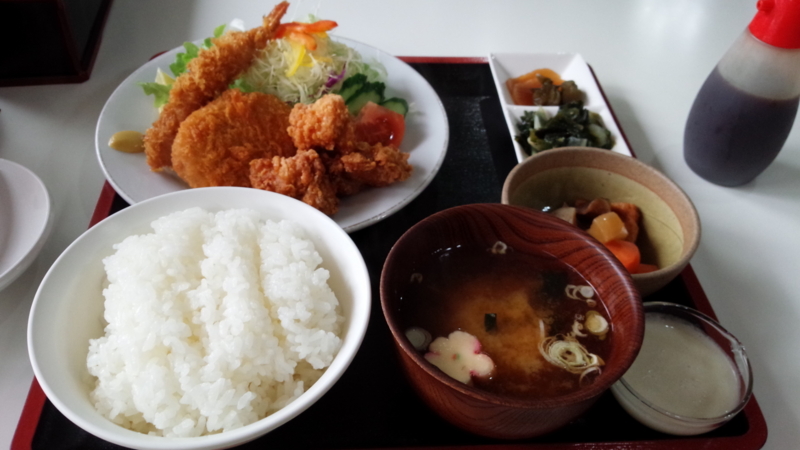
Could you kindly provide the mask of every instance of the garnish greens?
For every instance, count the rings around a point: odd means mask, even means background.
[[[289,103],[310,103],[329,93],[340,93],[345,99],[350,112],[356,115],[363,105],[371,101],[406,116],[409,106],[405,100],[397,97],[384,98],[386,70],[378,61],[364,62],[358,52],[344,44],[331,40],[325,31],[337,25],[331,21],[318,21],[311,16],[308,23],[294,22],[280,25],[286,29],[277,38],[268,42],[266,47],[257,54],[252,66],[229,86],[247,92],[260,92],[273,95]],[[175,78],[187,71],[188,63],[202,51],[213,46],[212,38],[206,38],[201,46],[188,42],[184,43],[185,52],[177,53],[175,62],[169,65],[172,77],[159,70],[155,82],[139,83],[146,95],[154,95],[154,105],[160,109],[168,102],[170,90]],[[225,30],[225,24],[214,29],[214,38],[220,37]]]
[[[183,45],[186,51],[176,55],[176,60],[169,67],[173,77],[167,75],[159,69],[155,82],[142,82],[136,83],[143,88],[145,94],[155,96],[154,102],[155,108],[161,108],[167,103],[174,78],[186,72],[189,61],[197,57],[201,49],[207,49],[213,46],[212,38],[206,38],[203,42],[201,48],[191,42],[185,42]],[[220,25],[214,29],[213,36],[216,39],[222,35],[227,25]]]

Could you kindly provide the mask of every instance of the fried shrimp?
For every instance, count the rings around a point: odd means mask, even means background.
[[[295,156],[287,158],[278,156],[253,160],[250,164],[250,180],[253,187],[278,193],[298,199],[318,209],[329,216],[337,213],[339,200],[336,195],[336,190],[327,175],[326,170],[316,151],[312,150],[299,150]]]
[[[286,131],[291,108],[275,96],[259,93],[243,93],[237,89],[229,89],[209,104],[195,111],[181,124],[173,145],[171,158],[175,172],[192,187],[223,186],[250,186],[249,165],[251,160],[276,156],[290,157],[294,155],[296,151]]]
[[[238,75],[250,67],[258,50],[262,49],[273,35],[280,24],[281,19],[288,8],[288,3],[282,2],[275,7],[270,14],[264,17],[262,26],[245,32],[229,31],[222,36],[213,40],[213,46],[203,51],[189,63],[186,72],[177,77],[171,90],[168,101],[159,117],[145,135],[145,150],[150,170],[159,171],[172,166],[172,146],[182,122],[191,114],[211,101],[228,88]]]

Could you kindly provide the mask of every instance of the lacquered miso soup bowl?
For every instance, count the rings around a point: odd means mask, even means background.
[[[633,280],[643,297],[652,294],[673,280],[688,264],[699,244],[701,232],[699,216],[691,200],[678,185],[656,169],[632,157],[611,151],[582,147],[566,147],[541,152],[528,158],[516,166],[506,178],[502,192],[502,203],[529,207],[540,210],[547,207],[558,208],[564,203],[572,204],[578,198],[589,200],[604,198],[612,202],[635,203],[642,215],[637,243],[641,251],[642,262],[658,265],[658,270],[632,275]]]
[[[497,204],[474,204],[455,207],[432,215],[413,226],[396,243],[385,260],[380,283],[381,304],[404,372],[414,390],[429,407],[447,421],[469,432],[493,438],[509,439],[530,438],[551,432],[571,422],[592,406],[600,395],[624,374],[638,353],[643,337],[643,310],[640,296],[626,270],[604,247],[584,232],[559,219],[529,208]],[[518,252],[524,255],[546,255],[559,260],[581,275],[605,305],[610,323],[610,351],[602,371],[589,385],[568,394],[536,399],[496,394],[456,380],[426,360],[423,350],[418,350],[406,335],[408,325],[402,311],[408,305],[408,284],[424,282],[431,259],[445,251],[462,247],[483,248],[492,251]]]

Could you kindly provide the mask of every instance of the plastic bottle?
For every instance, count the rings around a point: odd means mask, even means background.
[[[794,122],[800,98],[800,0],[760,0],[757,4],[758,11],[749,26],[722,58],[701,88],[689,113],[684,136],[684,158],[693,171],[710,182],[725,186],[738,186],[751,181],[769,166],[784,145]]]

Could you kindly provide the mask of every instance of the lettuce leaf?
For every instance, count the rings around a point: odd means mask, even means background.
[[[170,70],[175,78],[187,71],[188,63],[193,59],[197,57],[201,49],[210,49],[213,45],[212,38],[206,38],[200,47],[190,41],[183,44],[185,51],[177,54],[175,62],[169,65]],[[143,88],[145,95],[154,95],[154,106],[159,109],[168,102],[171,85],[165,85],[155,82],[141,82],[137,84]],[[224,32],[226,25],[224,24],[214,28],[213,35],[214,38],[219,38]]]
[[[141,82],[137,84],[143,88],[145,95],[154,95],[154,105],[156,108],[160,108],[168,102],[169,98],[169,93],[171,89],[171,85],[165,85],[154,82]]]
[[[249,84],[246,80],[239,78],[232,83],[228,88],[233,88],[241,90],[243,93],[247,93],[256,92],[256,89]]]
[[[168,66],[175,77],[176,77],[186,72],[189,61],[197,57],[200,48],[196,45],[190,42],[185,42],[183,45],[187,52],[183,53],[178,53],[176,56],[176,61]]]
[[[223,34],[226,27],[225,23],[215,28],[213,32],[213,37],[215,38],[219,38]],[[212,38],[207,38],[204,40],[203,47],[205,49],[207,49],[213,46]]]

